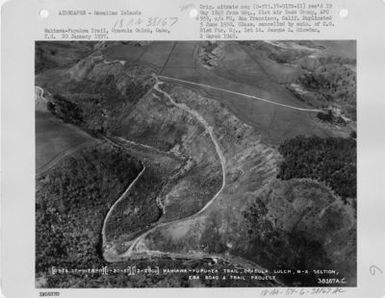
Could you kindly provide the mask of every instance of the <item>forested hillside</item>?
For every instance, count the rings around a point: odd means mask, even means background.
[[[334,191],[344,199],[351,198],[356,198],[356,143],[355,139],[307,137],[299,136],[283,143],[279,148],[280,153],[283,155],[284,159],[280,167],[279,178],[286,180],[293,178],[312,178],[323,182],[330,186]]]

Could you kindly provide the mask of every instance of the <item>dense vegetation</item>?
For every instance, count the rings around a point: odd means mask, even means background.
[[[325,64],[317,68],[313,71],[300,76],[298,80],[301,85],[311,92],[301,96],[302,99],[317,107],[326,107],[330,105],[340,107],[342,112],[347,116],[353,120],[356,120],[356,73],[344,65],[337,63],[331,63],[329,64]]]
[[[328,48],[317,44],[311,41],[292,41],[278,42],[282,45],[274,45],[270,43],[261,41],[257,42],[246,41],[240,43],[247,45],[256,54],[261,55],[266,57],[268,61],[273,61],[279,64],[285,64],[285,69],[292,69],[286,74],[281,76],[272,72],[276,76],[286,84],[288,89],[300,99],[308,104],[318,108],[326,108],[331,106],[340,110],[344,116],[356,121],[356,59],[336,53],[330,52]],[[298,45],[306,46],[300,48]],[[301,90],[297,90],[299,85]]]
[[[280,166],[280,172],[278,177],[285,180],[293,178],[312,178],[324,182],[328,185],[339,195],[344,199],[351,198],[356,198],[356,142],[354,139],[334,138],[327,138],[298,136],[294,138],[286,141],[279,147],[279,152],[283,155],[284,159]]]
[[[116,86],[117,82],[113,75],[107,75],[104,79],[99,81],[86,79],[80,82],[73,82],[65,94],[57,93],[54,94],[52,102],[49,102],[47,106],[52,113],[64,121],[80,126],[90,132],[108,134],[113,134],[120,128],[119,119],[130,112],[130,107],[137,103],[145,94],[149,90],[150,85],[138,82],[130,82],[122,93]]]
[[[110,241],[124,235],[129,235],[143,229],[159,219],[162,214],[162,212],[156,202],[156,198],[161,189],[165,179],[161,172],[154,169],[150,166],[148,166],[138,181],[131,189],[130,196],[118,203],[114,209],[106,226],[106,230],[107,240]]]
[[[301,275],[282,275],[287,285],[294,285],[299,282],[302,286],[317,284],[317,275],[313,274],[312,269],[321,268],[327,268],[337,270],[341,278],[345,276],[347,284],[354,285],[356,281],[355,273],[356,257],[355,219],[352,215],[354,207],[344,204],[340,198],[335,196],[324,184],[310,179],[291,179],[287,181],[276,179],[256,194],[242,210],[245,230],[245,242],[238,246],[237,250],[244,250],[244,256],[267,269],[285,269],[300,270],[309,269],[309,273]]]
[[[295,231],[288,232],[276,226],[274,219],[269,216],[266,204],[262,198],[257,197],[254,203],[250,205],[248,210],[243,212],[248,232],[249,245],[253,247],[252,252],[248,257],[257,263],[267,268],[280,269],[278,268],[289,269],[320,268],[328,268],[330,264],[325,251],[319,241],[312,239],[302,232],[293,230]],[[282,276],[289,284],[292,280],[301,281],[302,285],[314,285],[317,277],[311,274],[300,277]]]
[[[54,102],[48,102],[47,105],[48,110],[54,115],[61,119],[65,122],[68,122],[73,124],[80,125],[83,121],[83,114],[80,108],[74,103],[68,100],[64,97],[58,94],[53,95]]]
[[[109,208],[140,171],[141,167],[140,163],[118,149],[105,144],[91,147],[63,160],[57,167],[51,170],[37,181],[36,206],[36,272],[46,273],[52,266],[74,268],[91,268],[105,264],[100,252],[101,246],[101,231],[103,220]]]
[[[333,114],[332,110],[327,110],[329,111],[322,112],[318,112],[316,117],[323,121],[340,125],[344,125],[345,123],[344,119],[340,116],[336,115]]]
[[[338,99],[344,101],[348,103],[355,103],[355,79],[356,81],[355,73],[344,65],[337,64],[333,63],[334,64],[327,64],[316,69],[313,73],[309,74],[304,74],[301,79],[301,82],[307,87],[311,89],[321,90],[325,100],[330,101],[334,99]]]

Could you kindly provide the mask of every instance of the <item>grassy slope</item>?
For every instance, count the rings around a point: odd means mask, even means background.
[[[262,41],[258,42],[243,42],[244,47],[260,66],[275,80],[286,86],[297,98],[305,104],[318,108],[325,108],[332,106],[340,108],[344,115],[355,121],[356,119],[356,45],[355,41],[296,41],[280,42],[281,46],[276,46]]]
[[[168,76],[205,84],[227,89],[268,99],[281,103],[299,107],[309,107],[293,96],[287,89],[282,86],[270,75],[265,70],[260,64],[258,60],[261,57],[248,52],[241,45],[229,43],[225,47],[225,57],[218,68],[210,71],[198,66],[194,68],[178,68],[166,67],[162,74]],[[274,144],[278,144],[287,138],[302,134],[307,135],[316,134],[320,136],[327,136],[333,133],[318,125],[311,114],[279,107],[253,99],[248,98],[210,89],[199,89],[209,96],[225,104],[238,118],[247,123],[260,130],[266,139]],[[185,59],[195,59],[191,55],[187,55]],[[197,87],[186,85],[190,87],[197,89]],[[234,57],[240,57],[238,60]]]
[[[168,76],[199,82],[218,87],[224,87],[228,89],[269,99],[282,103],[302,107],[308,106],[300,101],[284,87],[280,85],[277,79],[265,70],[266,60],[255,49],[232,42],[226,43],[224,57],[220,62],[219,67],[209,71],[201,66],[197,60],[197,48],[201,44],[197,42],[179,42],[175,44],[171,42],[154,42],[144,46],[116,45],[104,52],[108,59],[126,59],[129,63],[150,65],[159,70],[163,68],[162,74]],[[286,139],[300,134],[309,135],[314,134],[324,137],[334,134],[316,123],[312,115],[292,110],[285,109],[235,95],[217,91],[200,89],[205,93],[225,104],[238,118],[262,131],[270,142],[277,144]],[[282,71],[277,68],[277,72]]]
[[[325,265],[339,269],[344,276],[349,277],[349,285],[354,284],[355,244],[354,236],[355,222],[353,209],[334,196],[328,188],[318,182],[301,180],[285,182],[280,181],[267,185],[263,197],[267,201],[271,200],[268,217],[270,222],[280,221],[280,227],[258,226],[254,223],[249,223],[244,215],[250,212],[250,206],[256,199],[260,190],[270,181],[275,181],[278,157],[274,151],[262,144],[256,131],[250,127],[246,128],[226,112],[219,104],[178,87],[171,90],[171,94],[178,101],[184,102],[199,112],[214,127],[227,161],[226,167],[227,175],[227,185],[224,191],[205,213],[198,217],[184,222],[172,223],[151,232],[142,243],[150,249],[192,255],[196,252],[241,256],[274,270],[279,266],[286,268],[299,268]],[[315,284],[315,275],[306,277],[298,276],[287,280],[288,283],[302,280],[303,284]],[[267,237],[263,238],[263,246],[257,236],[266,232]],[[339,240],[347,239],[349,236],[349,248]],[[349,262],[345,262],[345,257],[352,258]],[[314,218],[321,218],[320,222],[314,221]],[[329,241],[334,234],[335,239]],[[334,217],[338,218],[336,223]]]
[[[111,136],[120,137],[165,151],[174,148],[185,159],[191,158],[190,168],[184,170],[184,174],[179,173],[174,179],[168,179],[171,174],[170,165],[150,163],[142,178],[138,182],[112,215],[108,226],[107,233],[109,240],[135,232],[158,220],[161,215],[155,200],[166,184],[169,190],[178,189],[182,187],[189,189],[189,195],[180,196],[177,192],[169,197],[167,193],[162,193],[160,198],[165,206],[164,220],[175,219],[195,213],[211,198],[221,184],[219,164],[212,142],[196,119],[180,109],[171,106],[169,101],[156,99],[150,94],[145,95],[149,88],[142,85],[148,77],[142,69],[131,66],[123,66],[119,63],[107,65],[99,61],[93,65],[91,69],[84,77],[73,80],[65,77],[58,85],[45,77],[46,83],[54,95],[53,100],[55,114],[68,121],[73,121],[72,110],[68,111],[68,103],[77,107],[80,120],[75,123],[94,132]],[[205,183],[201,184],[200,177],[206,177]]]
[[[68,66],[72,65],[88,55],[92,52],[94,48],[95,42],[63,42],[59,41],[55,42],[51,41],[39,41],[35,43],[35,73],[40,73],[49,69],[59,68]]]
[[[355,59],[356,57],[356,48],[357,44],[355,40],[345,40],[341,42],[342,41],[332,40],[316,40],[318,41],[313,41],[313,43],[318,44],[326,48],[327,51],[329,55],[339,56],[348,58],[352,58]]]
[[[75,126],[63,122],[47,112],[36,111],[36,120],[35,124],[36,134],[36,167],[37,171],[42,170],[50,161],[66,152],[66,151],[70,149],[86,143],[93,143],[93,138]]]

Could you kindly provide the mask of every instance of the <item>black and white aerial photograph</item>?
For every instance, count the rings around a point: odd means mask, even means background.
[[[35,141],[36,145],[35,212],[35,288],[167,288],[212,287],[357,287],[357,187],[356,47],[356,40],[309,40],[181,41],[35,41]]]

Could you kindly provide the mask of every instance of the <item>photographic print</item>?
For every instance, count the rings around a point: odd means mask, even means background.
[[[356,40],[345,40],[180,41],[35,41],[36,223],[35,269],[36,288],[233,287],[355,287],[357,279],[356,216],[357,212],[356,151]]]

